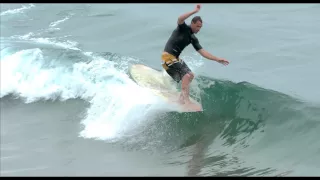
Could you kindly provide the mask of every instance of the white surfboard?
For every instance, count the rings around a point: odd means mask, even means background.
[[[140,64],[135,64],[130,67],[129,72],[129,73],[134,81],[140,86],[146,88],[156,95],[162,98],[169,103],[174,103],[174,104],[179,106],[182,112],[195,112],[202,111],[202,106],[195,100],[191,98],[189,99],[194,103],[187,105],[181,105],[178,101],[178,100],[180,93],[172,84],[169,76],[164,76],[161,71],[156,70],[147,66]]]

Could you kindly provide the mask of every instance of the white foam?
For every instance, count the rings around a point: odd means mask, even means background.
[[[14,9],[10,9],[6,11],[0,13],[0,16],[8,15],[10,14],[14,14],[21,13],[28,9],[35,7],[35,5],[31,4],[30,4],[27,6],[24,5],[20,8]]]
[[[105,140],[110,140],[118,138],[125,135],[133,129],[148,119],[146,115],[160,110],[165,111],[171,108],[165,104],[157,97],[138,86],[124,73],[115,68],[115,64],[102,58],[94,58],[88,63],[84,62],[76,63],[71,67],[48,67],[48,59],[45,59],[42,51],[36,48],[24,50],[5,56],[1,61],[1,97],[13,93],[24,98],[27,104],[41,99],[64,100],[76,98],[81,98],[91,102],[91,107],[87,110],[87,115],[81,123],[85,126],[79,135],[85,138],[93,138]]]
[[[127,135],[129,131],[139,126],[142,122],[146,121],[146,114],[150,113],[154,109],[152,108],[157,108],[156,104],[161,108],[160,103],[157,104],[159,100],[154,96],[148,92],[140,88],[134,84],[119,84],[115,82],[107,85],[106,87],[106,91],[98,94],[91,100],[92,106],[88,111],[88,117],[81,123],[84,125],[84,129],[80,134],[82,137],[99,139],[104,140],[110,140],[122,137],[122,136]]]
[[[61,47],[67,49],[75,50],[79,50],[81,49],[77,48],[78,43],[69,40],[65,40],[64,42],[59,41],[55,38],[41,38],[43,37],[35,38],[36,34],[32,32],[30,32],[24,35],[15,35],[11,37],[11,39],[15,39],[31,41],[42,44],[47,44],[56,46]]]
[[[49,27],[54,27],[60,24],[69,19],[68,15],[67,17],[64,18],[60,20],[58,20],[54,22],[50,23]]]
[[[72,74],[65,74],[66,68],[56,67],[58,68],[43,68],[44,62],[42,53],[40,49],[31,49],[27,50],[23,50],[10,55],[5,56],[1,61],[1,87],[0,98],[10,93],[13,93],[25,98],[27,103],[35,101],[41,98],[46,99],[56,99],[60,94],[63,99],[75,98],[83,93],[83,90],[79,84],[81,80],[73,81],[74,77],[72,77]],[[69,86],[74,86],[71,88],[67,87]],[[71,82],[65,82],[65,80],[69,81]],[[65,75],[65,79],[63,76]]]
[[[49,27],[47,31],[51,31],[51,32],[53,31],[57,31],[61,29],[58,27],[57,26],[62,23],[70,19],[71,16],[73,16],[73,14],[71,14],[67,16],[62,19],[55,21],[51,23],[50,23]]]

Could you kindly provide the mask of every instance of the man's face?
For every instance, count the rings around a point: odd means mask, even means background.
[[[201,21],[197,21],[196,23],[191,22],[191,26],[192,32],[196,34],[197,33],[199,32],[202,26],[202,22]]]

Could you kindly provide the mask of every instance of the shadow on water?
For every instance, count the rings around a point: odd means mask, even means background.
[[[216,81],[214,87],[206,88],[200,88],[205,90],[204,91],[201,98],[203,103],[204,111],[205,112],[196,114],[192,113],[179,114],[171,113],[167,115],[166,119],[176,116],[174,119],[178,119],[177,124],[179,131],[185,132],[184,137],[189,137],[180,145],[179,149],[190,147],[193,149],[193,154],[188,166],[188,176],[196,176],[201,172],[201,168],[206,166],[213,165],[219,166],[221,168],[226,167],[230,164],[222,161],[230,161],[227,155],[219,155],[207,158],[205,158],[205,153],[207,152],[208,148],[217,138],[224,141],[222,146],[231,146],[238,144],[244,148],[245,148],[249,145],[245,141],[255,132],[261,128],[260,132],[263,132],[263,126],[265,125],[265,121],[269,118],[269,112],[263,104],[257,104],[258,101],[263,101],[260,96],[249,96],[249,98],[245,96],[250,90],[250,86],[245,83],[236,84],[229,82]],[[236,158],[233,158],[233,163],[237,163]],[[208,79],[203,79],[201,81],[205,83]],[[187,133],[186,129],[191,131]],[[226,174],[232,174],[231,172]]]

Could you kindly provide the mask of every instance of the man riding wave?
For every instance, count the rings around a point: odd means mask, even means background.
[[[197,52],[207,59],[215,61],[224,65],[228,65],[230,63],[225,59],[214,56],[202,48],[195,34],[199,32],[202,27],[202,20],[200,16],[195,16],[191,21],[190,25],[185,24],[185,20],[200,10],[201,6],[197,4],[195,10],[184,14],[179,17],[177,23],[178,24],[176,28],[172,33],[169,39],[166,44],[163,52],[161,57],[163,62],[162,66],[171,77],[178,83],[182,80],[181,87],[181,93],[178,101],[182,104],[190,104],[191,102],[189,98],[189,86],[194,77],[194,75],[189,68],[185,62],[181,59],[179,57],[184,48],[191,44]]]

